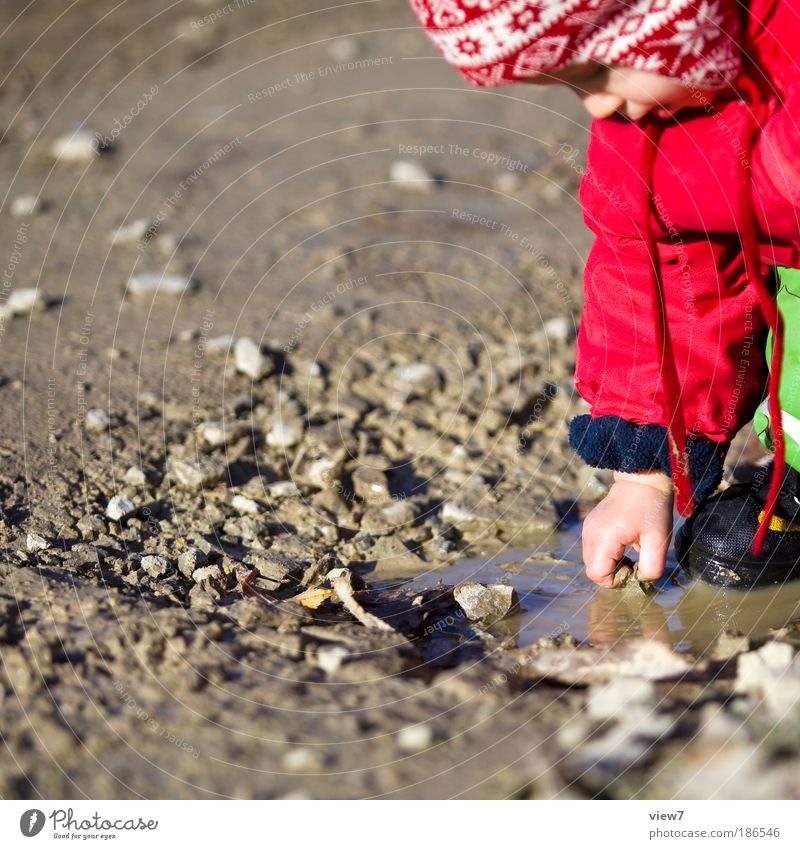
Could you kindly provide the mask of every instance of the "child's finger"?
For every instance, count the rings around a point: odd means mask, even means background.
[[[646,580],[656,580],[662,576],[665,569],[669,546],[669,538],[659,534],[649,534],[641,537],[638,567],[639,576]]]
[[[625,545],[616,540],[610,539],[603,539],[595,542],[588,554],[585,552],[584,560],[585,564],[585,571],[588,578],[601,587],[612,588],[614,583],[613,578],[618,563],[624,555]]]

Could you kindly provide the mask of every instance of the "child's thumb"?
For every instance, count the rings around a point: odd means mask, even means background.
[[[645,580],[656,580],[662,576],[665,570],[669,546],[669,537],[665,537],[660,534],[650,534],[640,539],[640,543],[638,567],[639,576]]]

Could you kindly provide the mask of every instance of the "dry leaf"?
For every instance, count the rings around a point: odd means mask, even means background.
[[[288,600],[296,602],[309,609],[316,610],[325,602],[333,598],[334,594],[332,590],[320,587],[312,587]]]

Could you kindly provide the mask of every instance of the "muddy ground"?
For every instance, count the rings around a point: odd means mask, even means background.
[[[675,654],[666,631],[616,640],[614,627],[577,642],[567,620],[521,648],[514,618],[470,623],[440,575],[464,558],[527,550],[538,564],[557,563],[560,536],[604,493],[609,479],[576,463],[567,446],[566,420],[584,408],[571,382],[583,263],[589,244],[576,197],[588,135],[578,105],[557,89],[468,90],[434,54],[403,0],[333,5],[318,0],[207,2],[5,0],[1,12],[0,164],[5,186],[0,223],[3,263],[0,575],[0,795],[5,798],[586,797],[797,797],[799,668],[792,625],[751,639],[723,620],[709,649]],[[608,622],[653,603],[634,588],[602,602]],[[349,610],[328,576],[333,569],[354,586]],[[152,294],[150,272],[175,287]],[[83,127],[66,151],[52,146]],[[41,296],[26,306],[24,290],[36,287]]]

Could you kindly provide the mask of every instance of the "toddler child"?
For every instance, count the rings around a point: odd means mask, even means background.
[[[581,198],[586,222],[596,236],[585,272],[585,301],[577,347],[576,387],[592,411],[570,422],[570,443],[588,464],[614,470],[615,481],[607,497],[585,518],[583,549],[587,575],[600,586],[614,587],[617,566],[628,546],[639,552],[639,574],[651,580],[663,575],[672,532],[673,503],[688,518],[676,540],[680,561],[689,574],[720,585],[746,587],[800,577],[800,362],[800,220],[797,207],[800,200],[800,70],[791,56],[800,33],[800,0],[410,0],[435,45],[468,81],[483,87],[518,82],[567,85],[577,93],[594,119]],[[732,436],[755,415],[756,432],[776,456],[769,478],[715,495]]]

